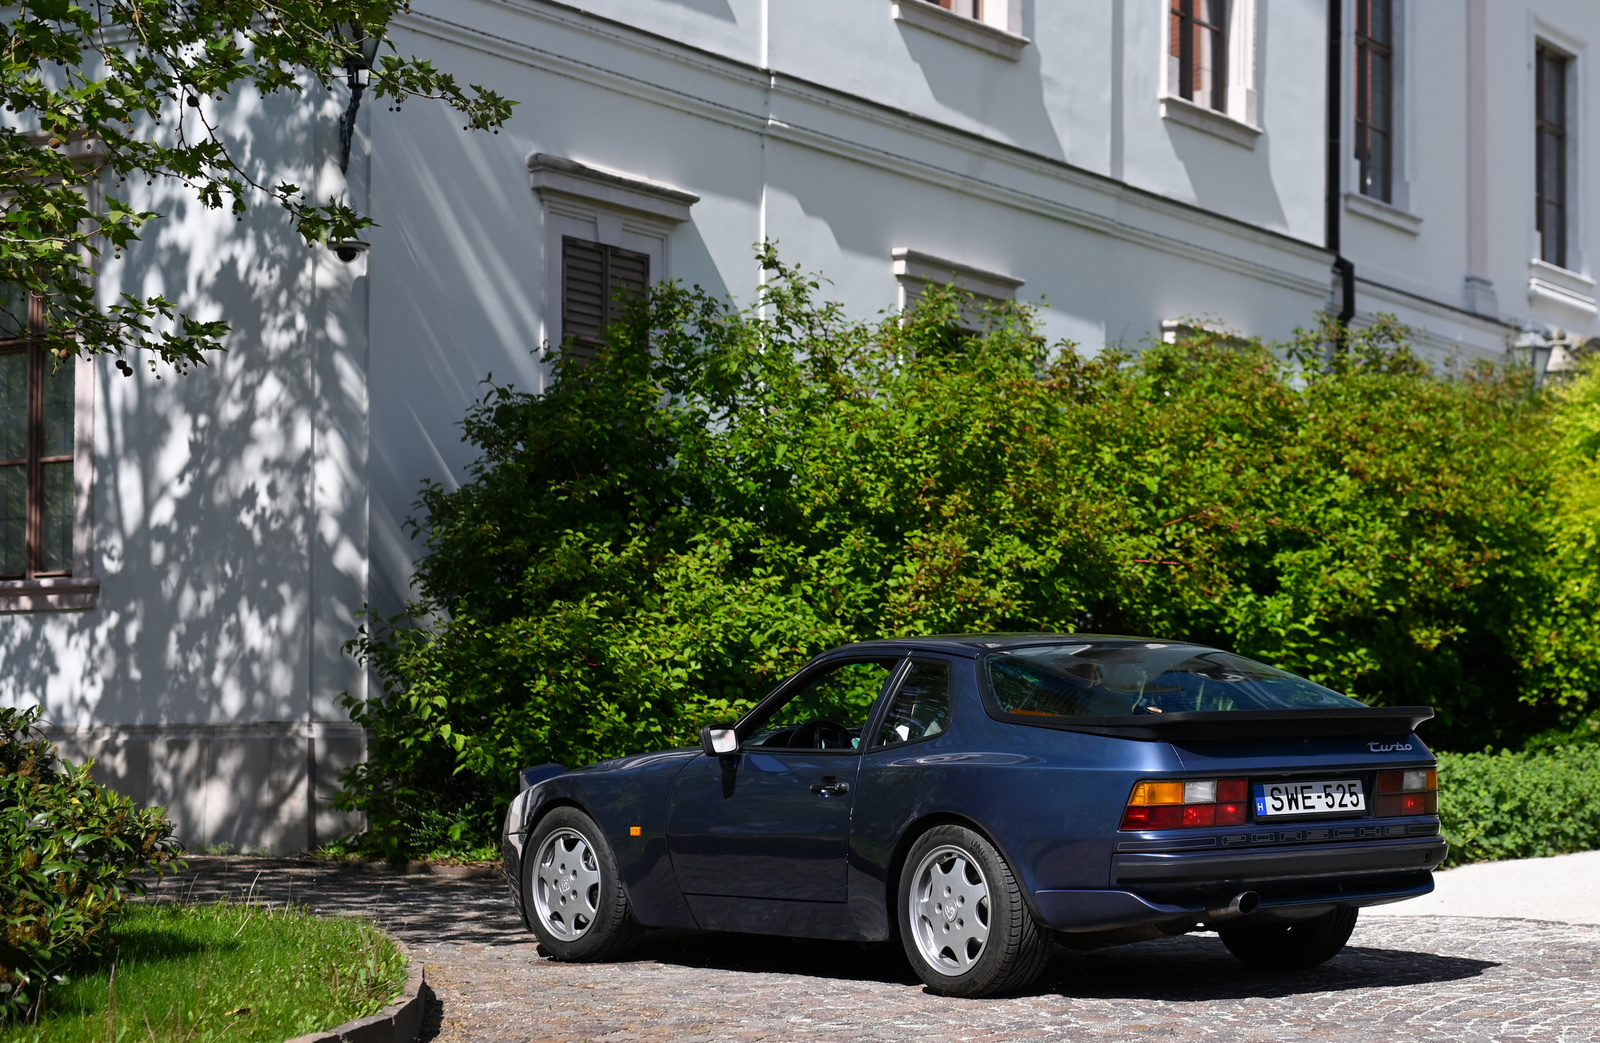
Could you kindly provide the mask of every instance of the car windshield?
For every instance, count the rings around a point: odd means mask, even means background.
[[[988,683],[1000,710],[1013,714],[1044,717],[1119,716],[1196,711],[1227,711],[1361,707],[1362,703],[1300,677],[1227,652],[1182,644],[1121,642],[1111,643],[1077,642],[1019,648],[986,656]]]

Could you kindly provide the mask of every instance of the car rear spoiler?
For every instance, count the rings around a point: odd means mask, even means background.
[[[1026,725],[1139,740],[1172,742],[1223,739],[1290,738],[1359,735],[1404,737],[1435,715],[1432,706],[1401,706],[1389,707],[1329,708],[1232,711],[1199,711],[1121,716],[1053,717],[1000,713],[1001,719]]]

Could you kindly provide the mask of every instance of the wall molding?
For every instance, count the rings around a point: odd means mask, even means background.
[[[650,58],[667,61],[750,93],[750,106],[741,107],[636,78],[550,50],[419,12],[398,17],[396,26],[639,100],[647,100],[737,129],[799,145],[1034,214],[1227,270],[1320,299],[1326,298],[1326,250],[1316,244],[1144,190],[1023,148],[791,77],[776,75],[729,58],[676,43],[546,0],[478,0],[483,3],[612,42]],[[1096,203],[1093,209],[970,175],[865,141],[883,142],[885,135],[873,131],[846,139],[800,122],[796,113],[779,120],[770,114],[773,102],[802,101],[831,116],[846,117],[944,149],[992,161],[994,169],[1045,178],[1066,192],[1086,195]],[[1149,215],[1152,225],[1188,224],[1271,251],[1280,258],[1269,264],[1155,231],[1123,219],[1128,213]],[[1283,263],[1285,253],[1308,265],[1303,275]]]

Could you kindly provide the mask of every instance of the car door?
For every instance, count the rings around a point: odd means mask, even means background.
[[[681,890],[686,894],[817,902],[844,902],[846,895],[846,857],[862,734],[873,705],[901,663],[897,657],[827,663],[792,679],[737,724],[741,745],[734,754],[698,757],[676,776],[668,820],[668,848]]]

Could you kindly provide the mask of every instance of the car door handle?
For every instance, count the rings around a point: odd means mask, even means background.
[[[809,787],[812,793],[820,796],[829,797],[846,794],[850,791],[849,783],[840,781],[836,776],[824,776],[822,781]]]

